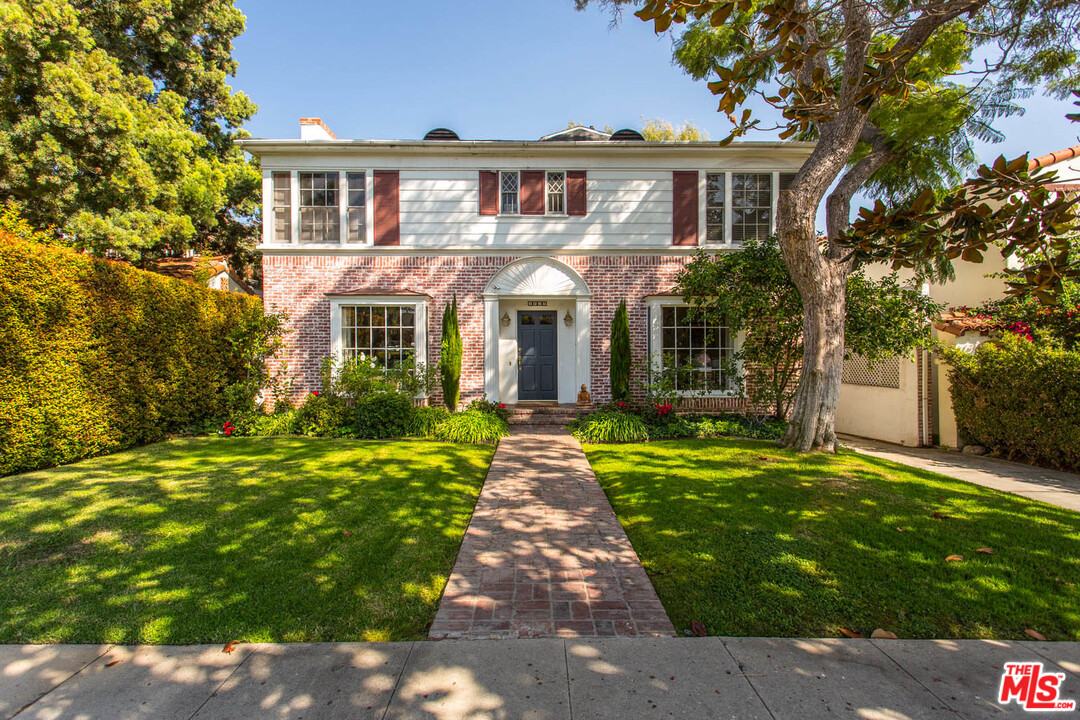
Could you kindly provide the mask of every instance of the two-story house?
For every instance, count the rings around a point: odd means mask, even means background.
[[[318,389],[320,362],[330,354],[345,359],[362,354],[390,364],[411,356],[431,364],[438,363],[441,317],[447,302],[456,294],[463,339],[462,400],[482,395],[509,404],[532,402],[574,403],[584,385],[597,403],[609,400],[609,330],[618,303],[627,300],[635,361],[673,357],[680,366],[693,366],[693,385],[709,394],[693,401],[712,408],[740,407],[744,400],[733,396],[721,362],[739,340],[723,328],[689,324],[680,298],[672,293],[675,275],[694,252],[703,247],[721,252],[736,249],[744,239],[773,233],[776,197],[813,149],[810,142],[646,142],[632,129],[610,134],[578,126],[534,141],[462,140],[452,131],[437,128],[420,140],[349,140],[336,138],[319,119],[303,119],[300,139],[250,139],[242,147],[259,158],[263,172],[263,284],[266,306],[289,314],[284,359],[298,394]]]

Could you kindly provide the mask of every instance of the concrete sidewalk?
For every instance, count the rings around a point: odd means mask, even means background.
[[[544,639],[293,645],[241,645],[229,655],[219,646],[0,646],[0,718],[27,720],[163,718],[300,719],[527,719],[531,720],[677,718],[812,718],[834,716],[896,720],[907,718],[992,718],[1028,716],[1015,704],[1003,708],[994,701],[1005,661],[1030,660],[1044,662],[1045,672],[1066,672],[1061,699],[1077,699],[1080,688],[1080,643],[728,638],[607,638],[574,640]]]
[[[839,436],[842,445],[863,454],[934,472],[994,489],[1019,495],[1080,512],[1080,475],[990,457],[969,455],[932,448],[914,448],[848,436]]]

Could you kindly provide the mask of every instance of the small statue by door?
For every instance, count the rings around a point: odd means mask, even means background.
[[[592,406],[591,397],[587,390],[586,385],[582,383],[581,389],[577,397],[577,407],[587,407]]]

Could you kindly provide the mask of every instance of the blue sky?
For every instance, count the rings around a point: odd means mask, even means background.
[[[662,117],[678,124],[689,119],[719,140],[730,127],[703,82],[694,82],[671,63],[671,37],[654,35],[651,26],[626,13],[620,26],[612,29],[610,15],[595,7],[578,13],[570,0],[471,0],[465,3],[376,4],[359,0],[236,0],[247,17],[247,30],[236,42],[235,56],[240,66],[233,86],[246,92],[261,108],[248,127],[255,137],[298,137],[298,117],[319,116],[342,138],[419,138],[432,127],[449,126],[466,139],[489,138],[534,139],[574,121],[598,126],[638,127],[643,117]],[[1042,154],[1077,144],[1080,126],[1063,119],[1071,107],[1067,102],[1038,97],[1028,101],[1028,115],[999,123],[1008,138],[1003,144],[981,147],[983,161],[999,155]]]

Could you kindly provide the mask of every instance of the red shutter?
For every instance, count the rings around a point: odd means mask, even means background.
[[[566,171],[566,200],[567,214],[571,216],[583,216],[587,214],[586,175],[586,171]]]
[[[679,246],[693,246],[698,244],[699,217],[698,210],[698,171],[673,171],[673,244]]]
[[[497,215],[499,204],[499,177],[498,172],[481,170],[479,173],[479,215]]]
[[[375,170],[374,175],[374,244],[382,246],[400,245],[399,183],[399,171]]]
[[[526,215],[543,215],[545,211],[545,171],[521,171],[521,214]]]

